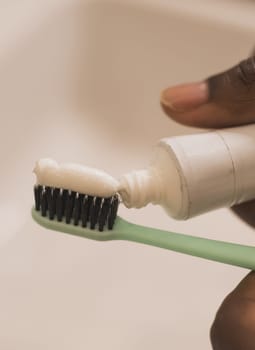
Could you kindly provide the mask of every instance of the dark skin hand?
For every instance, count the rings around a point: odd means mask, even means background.
[[[236,126],[255,122],[255,55],[241,62],[236,66],[224,72],[211,77],[203,82],[182,85],[166,89],[161,96],[161,105],[166,114],[176,121],[186,125],[204,128],[218,128]],[[255,272],[251,271],[234,290],[229,294],[223,302],[218,311],[211,329],[211,342],[214,350],[255,350]],[[255,201],[251,201],[231,208],[239,217],[253,227],[255,227]]]

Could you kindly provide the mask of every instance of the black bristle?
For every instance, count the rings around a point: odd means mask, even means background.
[[[76,197],[76,192],[72,191],[71,192],[71,196],[70,194],[71,202],[71,207],[72,211],[73,211],[75,199]]]
[[[98,219],[98,217],[100,210],[101,206],[102,198],[98,197],[94,197],[91,207],[90,212],[90,227],[91,229],[95,229],[96,224]]]
[[[99,230],[100,232],[103,231],[107,218],[109,214],[111,202],[111,198],[104,198],[103,203],[98,219]]]
[[[56,213],[56,206],[57,198],[60,192],[60,188],[54,188],[52,195],[53,202],[53,206],[54,216]]]
[[[89,221],[89,217],[90,209],[93,199],[93,197],[91,196],[85,196],[82,205],[81,216],[82,226],[85,227],[87,226],[87,222]]]
[[[41,214],[44,218],[46,216],[47,212],[47,198],[46,193],[44,190],[41,197]]]
[[[62,191],[62,205],[63,203],[62,210],[62,216],[64,216],[65,211],[66,199],[69,192],[68,190],[64,189]]]
[[[35,185],[34,188],[34,194],[35,204],[35,208],[38,212],[40,210],[41,202],[41,198],[43,187],[39,185]]]
[[[48,205],[51,200],[51,195],[53,188],[48,186],[46,186],[45,189],[45,191],[47,199],[47,200]]]
[[[112,200],[110,211],[108,219],[108,229],[111,230],[112,230],[117,214],[119,202],[119,199],[117,195],[115,195]]]
[[[62,221],[63,213],[63,207],[64,203],[63,198],[63,193],[59,192],[56,199],[56,213],[57,219],[59,222]]]
[[[66,196],[65,207],[65,220],[67,224],[69,224],[71,220],[72,212],[72,198],[70,193],[69,192]]]
[[[34,188],[35,210],[40,211],[42,216],[47,216],[51,220],[56,220],[60,222],[63,220],[68,224],[80,225],[83,227],[89,226],[92,230],[96,228],[101,232],[106,227],[110,230],[112,229],[117,215],[119,200],[117,194],[111,197],[105,198],[81,194],[74,191],[46,186],[36,185]]]
[[[46,191],[46,196],[48,204],[48,215],[50,220],[53,220],[55,215],[56,203],[54,202],[53,191],[55,190],[51,189],[50,191]]]
[[[74,220],[74,225],[78,225],[80,219],[81,213],[81,203],[82,199],[80,195],[77,195],[74,202],[73,216]]]

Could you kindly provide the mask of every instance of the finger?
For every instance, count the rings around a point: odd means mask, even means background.
[[[231,208],[236,215],[243,220],[248,224],[253,227],[255,227],[255,201],[250,201],[245,203],[237,205]]]
[[[244,124],[249,124],[255,122],[255,112],[254,110],[255,106],[239,106],[239,112],[237,112],[237,107],[235,113],[231,113],[228,109],[218,105],[215,103],[206,103],[187,112],[183,112],[175,111],[166,105],[162,104],[163,109],[167,115],[177,122],[185,125],[204,128],[220,128],[227,127],[236,126]]]
[[[255,122],[255,56],[243,61],[238,65],[227,71],[216,75],[210,78],[205,82],[186,84],[166,89],[161,96],[161,104],[166,114],[178,122],[183,124],[201,127],[222,127],[240,125]]]
[[[231,294],[229,294],[222,304],[217,313],[211,329],[211,341],[214,350],[255,350],[255,272],[250,272]]]

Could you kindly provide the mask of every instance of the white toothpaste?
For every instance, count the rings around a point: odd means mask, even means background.
[[[84,166],[79,164],[69,163],[58,164],[57,162],[51,159],[45,158],[37,161],[34,169],[37,179],[37,184],[66,189],[93,196],[104,197],[109,197],[113,195],[117,192],[119,185],[118,181],[104,171],[97,169]]]

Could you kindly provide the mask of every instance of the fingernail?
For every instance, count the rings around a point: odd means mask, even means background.
[[[183,112],[200,106],[206,103],[208,99],[208,86],[206,82],[195,83],[185,84],[174,87],[169,88],[163,91],[161,95],[161,103],[167,107],[175,111]]]

